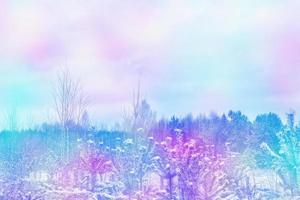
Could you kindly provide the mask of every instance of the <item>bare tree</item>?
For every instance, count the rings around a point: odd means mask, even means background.
[[[124,126],[125,130],[130,131],[135,133],[137,132],[141,132],[141,131],[147,134],[149,134],[149,132],[156,119],[156,114],[151,108],[147,101],[142,97],[141,92],[141,87],[140,80],[138,80],[137,90],[133,93],[132,106],[132,110],[129,112],[124,112],[123,118],[124,120]]]
[[[87,98],[83,91],[80,81],[72,78],[70,72],[66,69],[62,69],[57,75],[57,82],[54,87],[53,93],[54,107],[58,119],[63,131],[62,138],[64,142],[63,146],[62,156],[67,156],[68,160],[69,150],[69,124],[74,123],[79,124],[82,116],[87,106]]]
[[[7,110],[5,114],[5,119],[7,123],[7,126],[8,130],[12,132],[17,131],[18,127],[18,116],[17,109],[14,105],[13,107],[10,108],[12,109]]]

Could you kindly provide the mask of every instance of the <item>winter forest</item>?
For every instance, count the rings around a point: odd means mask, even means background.
[[[68,69],[58,72],[57,80],[53,90],[53,103],[57,119],[55,123],[49,123],[45,122],[33,129],[17,129],[16,113],[11,113],[9,120],[9,127],[0,133],[0,181],[1,186],[0,199],[7,200],[140,200],[217,200],[225,199],[232,200],[253,200],[298,199],[300,194],[300,167],[299,158],[300,130],[295,121],[295,113],[291,111],[286,116],[286,123],[277,115],[273,113],[259,114],[252,122],[240,111],[230,111],[226,114],[220,115],[215,114],[194,116],[190,113],[182,117],[174,116],[167,118],[157,118],[156,113],[142,96],[139,85],[133,97],[130,111],[124,113],[123,120],[117,125],[109,129],[97,128],[89,121],[88,102],[80,82],[72,78]]]
[[[300,1],[277,0],[27,0],[0,0],[0,200],[300,200],[300,11]]]

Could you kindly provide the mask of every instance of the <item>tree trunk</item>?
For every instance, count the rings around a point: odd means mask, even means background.
[[[142,176],[139,176],[139,188],[142,192],[143,188],[143,180]]]
[[[174,199],[173,198],[173,189],[172,176],[169,176],[168,179],[168,188],[170,200]]]
[[[290,172],[291,176],[290,174],[292,189],[292,194],[293,196],[298,195],[299,191],[299,186],[298,177],[297,168],[295,169],[291,169],[291,174]]]
[[[164,180],[163,176],[160,176],[160,189],[163,189],[164,187]]]
[[[94,192],[96,187],[97,179],[97,173],[96,172],[92,172],[91,175],[91,191]]]

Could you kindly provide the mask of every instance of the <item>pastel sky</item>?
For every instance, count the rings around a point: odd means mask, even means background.
[[[56,73],[60,67],[68,67],[74,77],[80,78],[90,98],[90,112],[94,119],[108,123],[119,120],[124,108],[128,108],[139,76],[141,77],[143,94],[159,115],[169,116],[174,114],[181,115],[191,112],[196,113],[206,113],[213,111],[220,113],[239,109],[251,116],[261,112],[276,112],[282,115],[291,108],[300,110],[300,2],[287,0],[150,0],[26,0],[0,0],[0,107],[4,114],[10,107],[16,106],[22,115],[25,124],[35,120],[46,120],[51,118],[51,86],[55,80]]]

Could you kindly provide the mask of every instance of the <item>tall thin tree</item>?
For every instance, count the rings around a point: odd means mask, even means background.
[[[87,99],[85,94],[83,91],[81,83],[78,79],[73,79],[68,69],[62,69],[57,75],[57,81],[54,87],[53,93],[54,109],[55,111],[62,129],[62,139],[63,143],[62,152],[62,157],[64,157],[68,160],[70,148],[69,128],[70,124],[74,124],[74,123],[78,125],[83,114],[86,109],[87,105]]]

